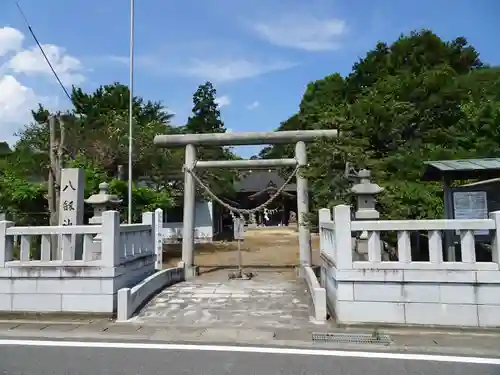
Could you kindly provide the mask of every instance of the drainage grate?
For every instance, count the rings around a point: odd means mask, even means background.
[[[352,333],[348,334],[342,333],[312,333],[312,341],[318,341],[339,343],[354,344],[376,344],[389,345],[392,341],[390,336],[382,334],[361,334]]]

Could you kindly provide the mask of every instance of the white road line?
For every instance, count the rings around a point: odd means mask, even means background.
[[[178,344],[142,343],[124,342],[66,341],[24,340],[0,340],[0,346],[24,346],[47,347],[86,348],[132,349],[187,351],[237,352],[242,353],[275,354],[288,355],[300,355],[357,358],[399,360],[431,361],[440,362],[447,362],[471,364],[481,364],[500,365],[500,358],[475,357],[400,353],[373,352],[330,350],[290,348],[265,347],[259,346],[233,346]]]

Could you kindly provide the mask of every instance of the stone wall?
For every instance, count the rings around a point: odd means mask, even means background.
[[[212,242],[214,233],[213,222],[213,208],[211,201],[197,201],[195,205],[195,219],[194,238],[196,243],[201,243]],[[183,222],[169,222],[165,219],[161,230],[164,243],[180,243],[182,240]]]
[[[155,272],[155,263],[156,257],[152,213],[145,213],[142,224],[120,225],[118,211],[108,211],[103,214],[103,225],[77,226],[17,227],[10,222],[0,222],[0,311],[5,312],[70,313],[74,312],[87,313],[106,313],[111,314],[116,311],[118,289],[132,287]],[[56,236],[66,245],[71,242],[63,240],[64,236],[70,237],[81,234],[84,238],[82,259],[75,259],[75,252],[68,254],[69,247],[63,245],[61,259],[47,259],[50,253],[50,237]],[[38,242],[34,239],[41,236],[42,247],[38,252],[28,245]],[[17,245],[15,238],[20,239],[21,246],[19,259],[15,259],[13,252]],[[33,254],[41,253],[38,259]]]
[[[0,269],[0,312],[39,312],[43,313],[60,312],[101,313],[113,313],[116,309],[116,295],[120,288],[133,286],[154,273],[154,256],[150,255],[129,260],[122,264],[114,267],[103,267],[97,264],[75,265],[58,266],[49,264],[25,265],[13,265]]]
[[[349,206],[337,206],[333,220],[327,218],[329,212],[323,211],[320,217],[321,243],[321,284],[326,290],[328,308],[340,324],[381,324],[474,327],[500,327],[500,272],[498,262],[500,251],[496,229],[500,223],[500,212],[493,212],[488,220],[444,220],[351,222]],[[424,230],[429,229],[429,262],[412,262],[409,253],[408,232],[412,230]],[[462,262],[443,262],[441,233],[443,229],[460,231]],[[474,236],[471,241],[470,232],[480,229],[490,230],[492,238],[492,262],[475,262]],[[378,230],[398,230],[398,261],[382,261],[380,257],[381,245],[379,236],[371,234]],[[353,231],[367,231],[369,236],[369,261],[352,261],[353,248],[351,238]]]

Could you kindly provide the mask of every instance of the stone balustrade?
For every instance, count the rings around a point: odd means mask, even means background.
[[[16,227],[14,222],[0,221],[0,311],[17,312],[81,312],[113,314],[116,310],[117,291],[121,288],[132,287],[155,272],[155,262],[161,250],[161,241],[156,241],[159,235],[155,229],[154,213],[144,213],[142,224],[120,224],[119,212],[115,211],[105,211],[102,216],[102,224],[92,225],[29,227]],[[54,251],[54,246],[58,246],[61,251]]]
[[[154,243],[152,241],[153,237],[151,235],[152,229],[151,225],[145,224],[126,224],[120,226],[120,234],[119,243],[121,254],[121,259],[127,259],[154,251],[153,247]]]
[[[155,236],[154,232],[155,228],[154,212],[147,212],[142,214],[142,224],[124,224],[120,226],[119,248],[120,254],[120,260],[124,260],[133,258],[139,256],[155,254]]]
[[[82,225],[74,226],[19,227],[15,227],[13,222],[5,221],[0,222],[0,233],[5,237],[2,241],[3,249],[0,246],[0,267],[10,266],[19,263],[26,264],[26,262],[35,261],[43,263],[57,261],[61,263],[73,262],[78,259],[74,246],[72,246],[72,237],[77,236],[83,236],[83,255],[80,261],[89,261],[94,259],[96,253],[100,253],[100,244],[94,243],[94,236],[101,234],[102,229],[101,226],[86,226]],[[55,244],[59,242],[62,249],[60,259],[53,259],[51,241]],[[19,254],[17,258],[14,250],[17,249]]]
[[[335,206],[332,219],[330,209],[321,209],[319,216],[321,258],[322,262],[321,283],[326,290],[328,307],[339,323],[350,324],[376,323],[381,324],[419,324],[426,325],[483,327],[500,326],[500,273],[499,269],[500,249],[500,212],[491,213],[489,219],[477,220],[396,220],[352,221],[350,206]],[[461,255],[460,261],[448,262],[443,260],[443,244],[442,237],[444,231],[453,231],[458,234]],[[490,232],[491,262],[476,262],[476,242],[474,233],[479,230]],[[428,261],[412,261],[411,231],[427,232],[428,246],[422,246],[428,253],[423,255]],[[386,261],[382,259],[383,246],[380,235],[384,233],[395,233],[396,260]],[[358,233],[366,233],[368,254],[367,260],[357,261],[352,258]]]

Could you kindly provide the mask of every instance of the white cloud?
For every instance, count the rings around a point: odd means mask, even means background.
[[[216,104],[220,107],[219,108],[230,105],[231,101],[229,97],[230,96],[224,95],[215,99]]]
[[[268,62],[270,63],[259,62],[242,59],[213,61],[197,59],[193,59],[188,63],[178,68],[178,72],[187,76],[205,80],[209,80],[215,82],[226,82],[239,80],[262,75],[275,71],[286,70],[298,64],[287,62]]]
[[[14,121],[19,119],[19,115],[28,111],[23,111],[23,109],[28,108],[33,109],[36,105],[38,100],[34,91],[30,88],[23,86],[13,75],[7,75],[0,78],[0,110],[2,120],[7,121]]]
[[[260,37],[277,46],[287,47],[315,52],[334,50],[340,48],[340,37],[346,34],[347,28],[345,21],[333,18],[323,19],[311,16],[285,16],[268,23],[263,22],[254,24],[253,28]]]
[[[85,79],[83,72],[83,66],[80,61],[76,58],[67,54],[64,48],[49,44],[44,44],[42,47],[48,59],[64,85],[77,85],[82,83]],[[24,74],[32,76],[40,74],[45,75],[52,76],[52,72],[39,49],[36,46],[29,49],[23,50],[14,55],[6,64],[6,68],[17,74]]]
[[[168,52],[161,50],[137,55],[134,60],[136,68],[148,73],[163,77],[185,77],[199,80],[208,80],[218,83],[236,81],[256,77],[261,75],[293,68],[299,64],[295,62],[276,58],[263,51],[249,49],[246,45],[228,40],[203,38],[195,40],[176,40],[168,45]],[[110,64],[128,66],[129,62],[129,56],[111,55],[97,56],[93,58],[95,64]]]
[[[150,55],[134,55],[134,65],[146,69],[152,69],[156,70],[165,67],[165,63],[164,59],[160,59],[154,56]],[[110,55],[100,56],[92,58],[90,60],[97,64],[101,64],[116,63],[122,65],[129,66],[130,62],[130,56]]]
[[[14,133],[18,130],[19,126],[26,124],[32,119],[31,110],[36,108],[39,102],[45,98],[39,98],[32,89],[22,85],[13,75],[6,75],[0,78],[0,141],[6,140],[12,142]]]
[[[17,51],[21,49],[24,38],[24,35],[19,30],[9,27],[2,27],[0,30],[0,57],[4,56],[9,53]]]
[[[56,96],[41,96],[25,83],[20,82],[18,76],[22,74],[36,79],[40,75],[53,75],[37,45],[28,49],[23,49],[24,35],[18,30],[4,26],[0,31],[0,81],[0,141],[7,140],[10,144],[15,141],[14,133],[32,120],[31,110],[36,109],[40,103],[50,110],[60,107]],[[45,53],[64,84],[68,85],[81,83],[84,79],[83,72],[83,67],[79,60],[67,54],[63,48],[51,44],[43,45]],[[60,89],[56,88],[58,94]]]
[[[248,110],[252,110],[260,106],[260,102],[259,101],[255,101],[253,102],[247,106],[247,108]]]

